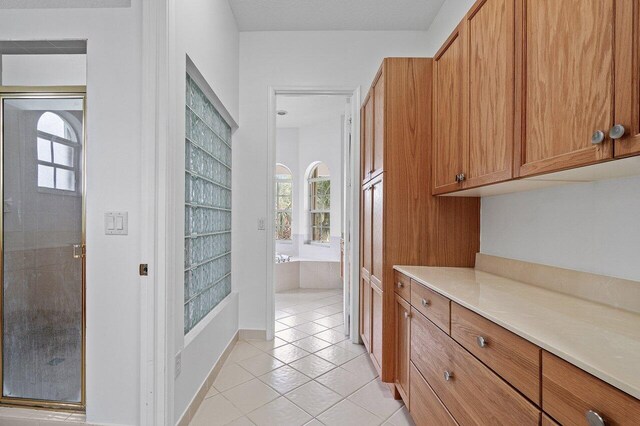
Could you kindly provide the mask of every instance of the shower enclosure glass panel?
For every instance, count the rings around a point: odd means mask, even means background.
[[[62,95],[9,94],[0,96],[2,116],[2,184],[3,197],[2,240],[2,402],[38,405],[79,405],[83,403],[84,313],[83,178],[83,127],[84,95],[76,94]]]

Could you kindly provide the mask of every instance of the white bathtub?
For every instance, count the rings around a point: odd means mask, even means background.
[[[317,289],[342,288],[342,281],[340,275],[340,261],[334,261],[303,259],[291,257],[289,261],[281,262],[275,264],[274,272],[275,276],[275,291],[277,292],[302,288]]]

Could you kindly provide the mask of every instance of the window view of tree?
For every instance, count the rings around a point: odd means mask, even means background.
[[[309,192],[310,226],[311,242],[317,242],[326,243],[330,242],[330,176],[328,167],[324,163],[319,163],[312,171],[308,179],[309,185]]]
[[[292,187],[293,187],[291,171],[285,166],[279,164],[276,166],[275,185],[276,202],[275,223],[275,236],[277,240],[291,240],[292,232],[291,233],[292,215]]]

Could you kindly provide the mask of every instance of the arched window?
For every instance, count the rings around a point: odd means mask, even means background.
[[[277,164],[276,167],[275,180],[276,178],[275,187],[276,200],[275,207],[275,236],[277,240],[291,240],[292,210],[293,201],[292,198],[292,189],[293,185],[292,180],[292,173],[287,167],[281,164]]]
[[[329,243],[330,239],[330,175],[328,167],[323,163],[318,163],[311,171],[308,178],[309,192],[310,230],[311,240],[313,242]]]
[[[37,122],[37,175],[38,187],[67,191],[76,191],[78,161],[76,157],[79,147],[77,136],[70,124],[59,115],[52,112],[44,112]]]

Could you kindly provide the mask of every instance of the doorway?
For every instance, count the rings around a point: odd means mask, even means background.
[[[2,157],[1,187],[3,196],[3,213],[0,220],[2,256],[0,298],[2,330],[0,368],[2,379],[0,403],[55,408],[82,409],[85,403],[85,222],[84,218],[85,88],[77,87],[23,88],[0,87],[0,146]]]
[[[349,339],[358,344],[357,319],[358,281],[358,222],[359,200],[350,184],[359,171],[358,117],[359,90],[273,89],[271,98],[270,135],[269,143],[271,163],[269,197],[274,207],[268,220],[273,226],[267,250],[272,261],[268,262],[267,338],[306,339],[311,344],[318,332],[324,332],[329,343]],[[303,310],[301,318],[292,317],[296,310]]]

